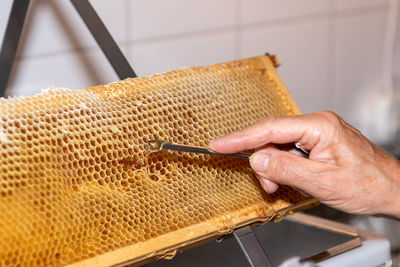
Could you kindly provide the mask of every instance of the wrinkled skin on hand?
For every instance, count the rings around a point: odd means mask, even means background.
[[[244,129],[211,141],[210,148],[221,153],[235,153],[245,150],[254,149],[258,150],[250,157],[250,163],[267,194],[277,191],[279,184],[289,185],[299,189],[313,196],[323,203],[330,206],[349,213],[388,216],[400,219],[400,163],[376,145],[363,136],[360,132],[345,122],[333,112],[326,111],[296,116],[272,117],[263,119]],[[299,143],[301,147],[309,151],[309,159],[303,158],[277,148],[276,144],[285,144],[288,143]]]

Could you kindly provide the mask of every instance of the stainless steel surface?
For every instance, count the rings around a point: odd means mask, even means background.
[[[218,156],[224,156],[233,157],[244,158],[248,158],[252,155],[251,154],[245,153],[225,154],[216,152],[206,148],[197,147],[184,145],[172,144],[166,141],[158,140],[151,140],[147,142],[147,146],[151,149],[156,150],[174,151],[181,152],[186,152],[200,154],[206,154]]]
[[[356,231],[354,227],[342,224],[316,217],[312,217],[312,216],[301,213],[297,213],[287,218],[287,220],[297,221],[295,222],[315,227],[315,229],[322,229],[347,235],[354,238],[350,239],[346,241],[331,247],[325,250],[315,254],[308,257],[303,258],[304,262],[305,261],[319,262],[337,255],[354,248],[361,246],[362,244],[361,240]]]
[[[309,259],[318,261],[322,260],[327,256],[331,258],[340,253],[344,253],[349,250],[352,250],[361,245],[358,233],[354,227],[322,219],[313,216],[297,213],[295,215],[288,217],[277,223],[267,223],[254,227],[253,230],[258,240],[273,266],[277,266],[287,259],[298,255],[302,260]],[[160,260],[148,265],[150,267],[161,267],[172,266],[176,267],[185,266],[227,266],[231,267],[248,266],[248,262],[242,252],[240,246],[233,237],[233,235],[230,235],[220,243],[214,242],[210,242],[201,246],[193,248],[177,255],[173,260]]]

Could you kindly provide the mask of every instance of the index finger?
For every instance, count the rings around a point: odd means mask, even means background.
[[[258,148],[270,143],[282,144],[299,142],[304,147],[311,149],[318,141],[320,134],[318,127],[313,127],[317,123],[311,113],[307,115],[284,116],[280,117],[269,117],[261,120],[250,126],[222,137],[212,140],[209,145],[211,149],[223,153],[235,153],[246,150]]]

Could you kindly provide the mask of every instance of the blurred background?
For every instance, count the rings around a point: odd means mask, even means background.
[[[229,60],[260,55],[267,52],[278,55],[283,63],[278,70],[301,110],[307,112],[330,109],[342,116],[346,121],[358,128],[368,137],[394,154],[399,153],[400,130],[400,55],[398,18],[398,0],[203,0],[91,0],[92,4],[139,76],[149,75],[186,66],[211,64]],[[74,88],[81,88],[119,80],[70,2],[66,0],[32,0],[18,52],[6,94],[10,96],[33,95],[50,86]],[[350,216],[321,207],[311,212],[386,234],[391,239],[394,253],[400,249],[400,223],[388,219]],[[0,11],[0,37],[3,35],[13,0],[2,0]]]

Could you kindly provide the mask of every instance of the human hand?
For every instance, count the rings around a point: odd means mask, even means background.
[[[250,157],[250,163],[262,185],[267,194],[277,191],[279,184],[289,185],[299,189],[313,196],[323,203],[330,206],[349,213],[375,215],[386,215],[400,219],[400,163],[376,145],[363,136],[360,132],[346,123],[333,112],[326,111],[302,115],[265,118],[244,129],[210,141],[210,149],[223,153],[235,153],[246,150],[253,149],[258,150]],[[277,148],[276,144],[285,144],[288,143],[299,143],[302,148],[310,151],[308,160]]]

